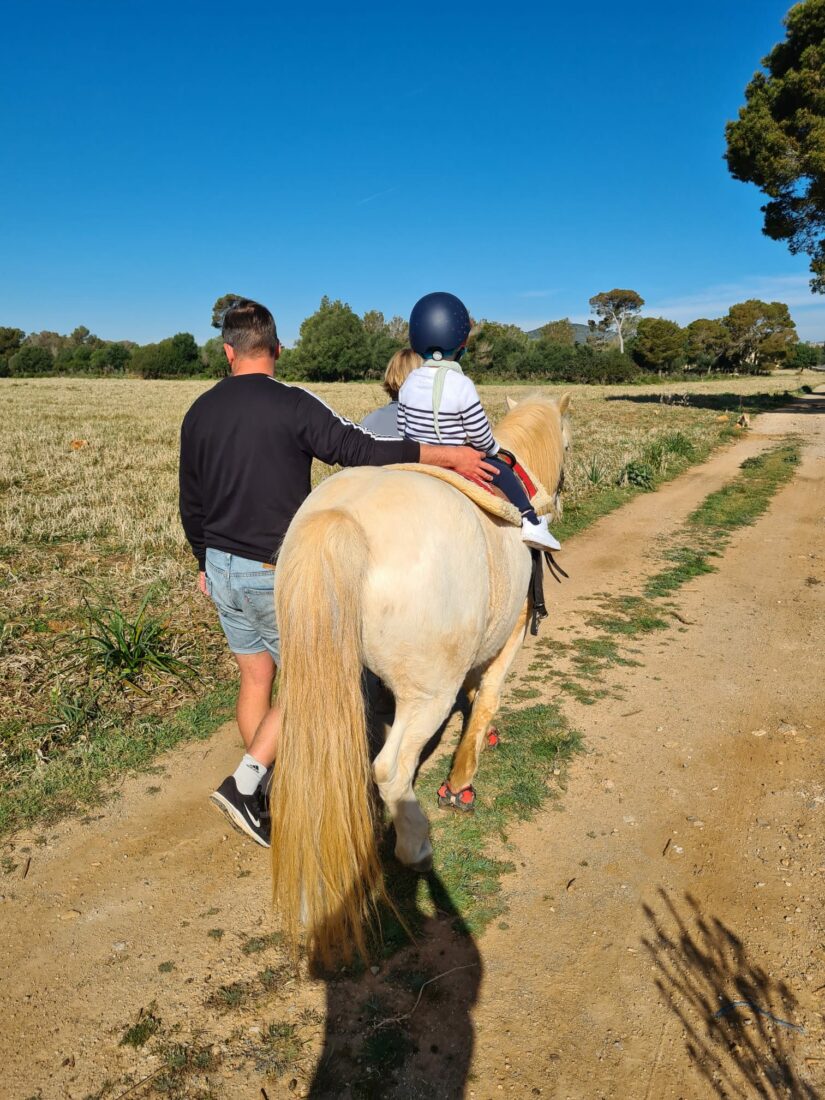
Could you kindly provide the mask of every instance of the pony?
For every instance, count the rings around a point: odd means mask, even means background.
[[[293,946],[304,923],[316,954],[326,962],[354,947],[366,958],[364,929],[386,896],[377,845],[378,822],[373,780],[395,826],[397,860],[418,872],[430,869],[432,857],[428,823],[412,788],[421,751],[449,715],[462,686],[472,704],[448,777],[452,793],[469,788],[506,676],[527,632],[531,555],[518,528],[480,509],[456,488],[423,472],[367,467],[343,469],[320,484],[298,510],[285,536],[277,563],[276,600],[282,656],[279,696],[283,728],[271,791],[273,898]],[[569,394],[558,400],[534,395],[517,404],[508,398],[509,413],[497,424],[495,435],[553,492],[558,515],[568,428]],[[371,765],[362,677],[365,667],[381,679],[395,697],[395,715],[384,744]]]

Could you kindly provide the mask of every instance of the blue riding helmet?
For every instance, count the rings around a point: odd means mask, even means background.
[[[414,306],[409,319],[409,337],[411,347],[424,358],[457,359],[463,351],[472,326],[468,311],[459,298],[447,292],[433,292],[421,298]]]

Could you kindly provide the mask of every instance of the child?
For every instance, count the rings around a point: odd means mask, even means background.
[[[422,443],[449,445],[469,444],[486,453],[486,461],[498,470],[492,481],[519,510],[522,516],[522,537],[529,546],[543,550],[559,550],[560,544],[549,530],[546,518],[537,516],[518,477],[503,459],[496,457],[499,449],[473,383],[464,375],[458,362],[465,349],[472,322],[464,304],[454,295],[444,292],[427,294],[417,302],[410,317],[409,332],[411,346],[424,360],[424,364],[409,374],[400,389],[397,422],[398,434]]]

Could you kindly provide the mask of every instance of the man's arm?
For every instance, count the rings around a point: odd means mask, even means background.
[[[496,469],[485,463],[483,453],[466,446],[437,446],[418,443],[410,439],[392,440],[375,436],[336,414],[324,402],[305,390],[301,410],[302,421],[299,432],[309,453],[327,463],[345,466],[372,465],[386,465],[405,462],[420,462],[455,470],[464,476],[477,481],[491,481]]]
[[[484,460],[485,454],[469,446],[449,446],[421,444],[419,462],[454,470],[470,480],[490,482],[497,470]]]
[[[393,439],[376,435],[337,414],[322,401],[309,391],[303,391],[298,410],[299,422],[298,435],[307,453],[327,463],[345,466],[378,465],[419,461],[419,443],[405,439]]]
[[[185,534],[199,565],[199,569],[202,573],[205,568],[205,556],[206,550],[203,530],[204,510],[199,481],[185,420],[181,430],[179,477],[179,507],[181,519]]]

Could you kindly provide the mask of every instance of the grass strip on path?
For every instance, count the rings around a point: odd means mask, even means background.
[[[606,682],[606,674],[612,666],[635,663],[630,642],[652,632],[666,630],[681,619],[671,597],[690,579],[717,571],[719,560],[737,529],[755,522],[765,512],[776,493],[791,479],[800,461],[801,442],[794,438],[743,462],[737,475],[730,483],[707,497],[672,537],[662,555],[667,565],[649,577],[638,592],[600,598],[596,609],[585,617],[587,627],[599,633],[565,643],[540,639],[536,651],[551,649],[555,658],[566,657],[566,667],[547,668],[540,657],[530,665],[532,671],[541,670],[556,682],[561,690],[581,703],[590,705],[606,695],[622,698],[621,688]]]
[[[755,522],[766,510],[775,493],[791,478],[800,460],[801,447],[798,440],[792,439],[783,444],[743,462],[736,480],[709,496],[688,518],[674,545],[666,553],[666,559],[674,564],[651,577],[645,586],[644,595],[649,598],[667,597],[693,577],[715,571],[713,559],[718,557],[737,529]]]

